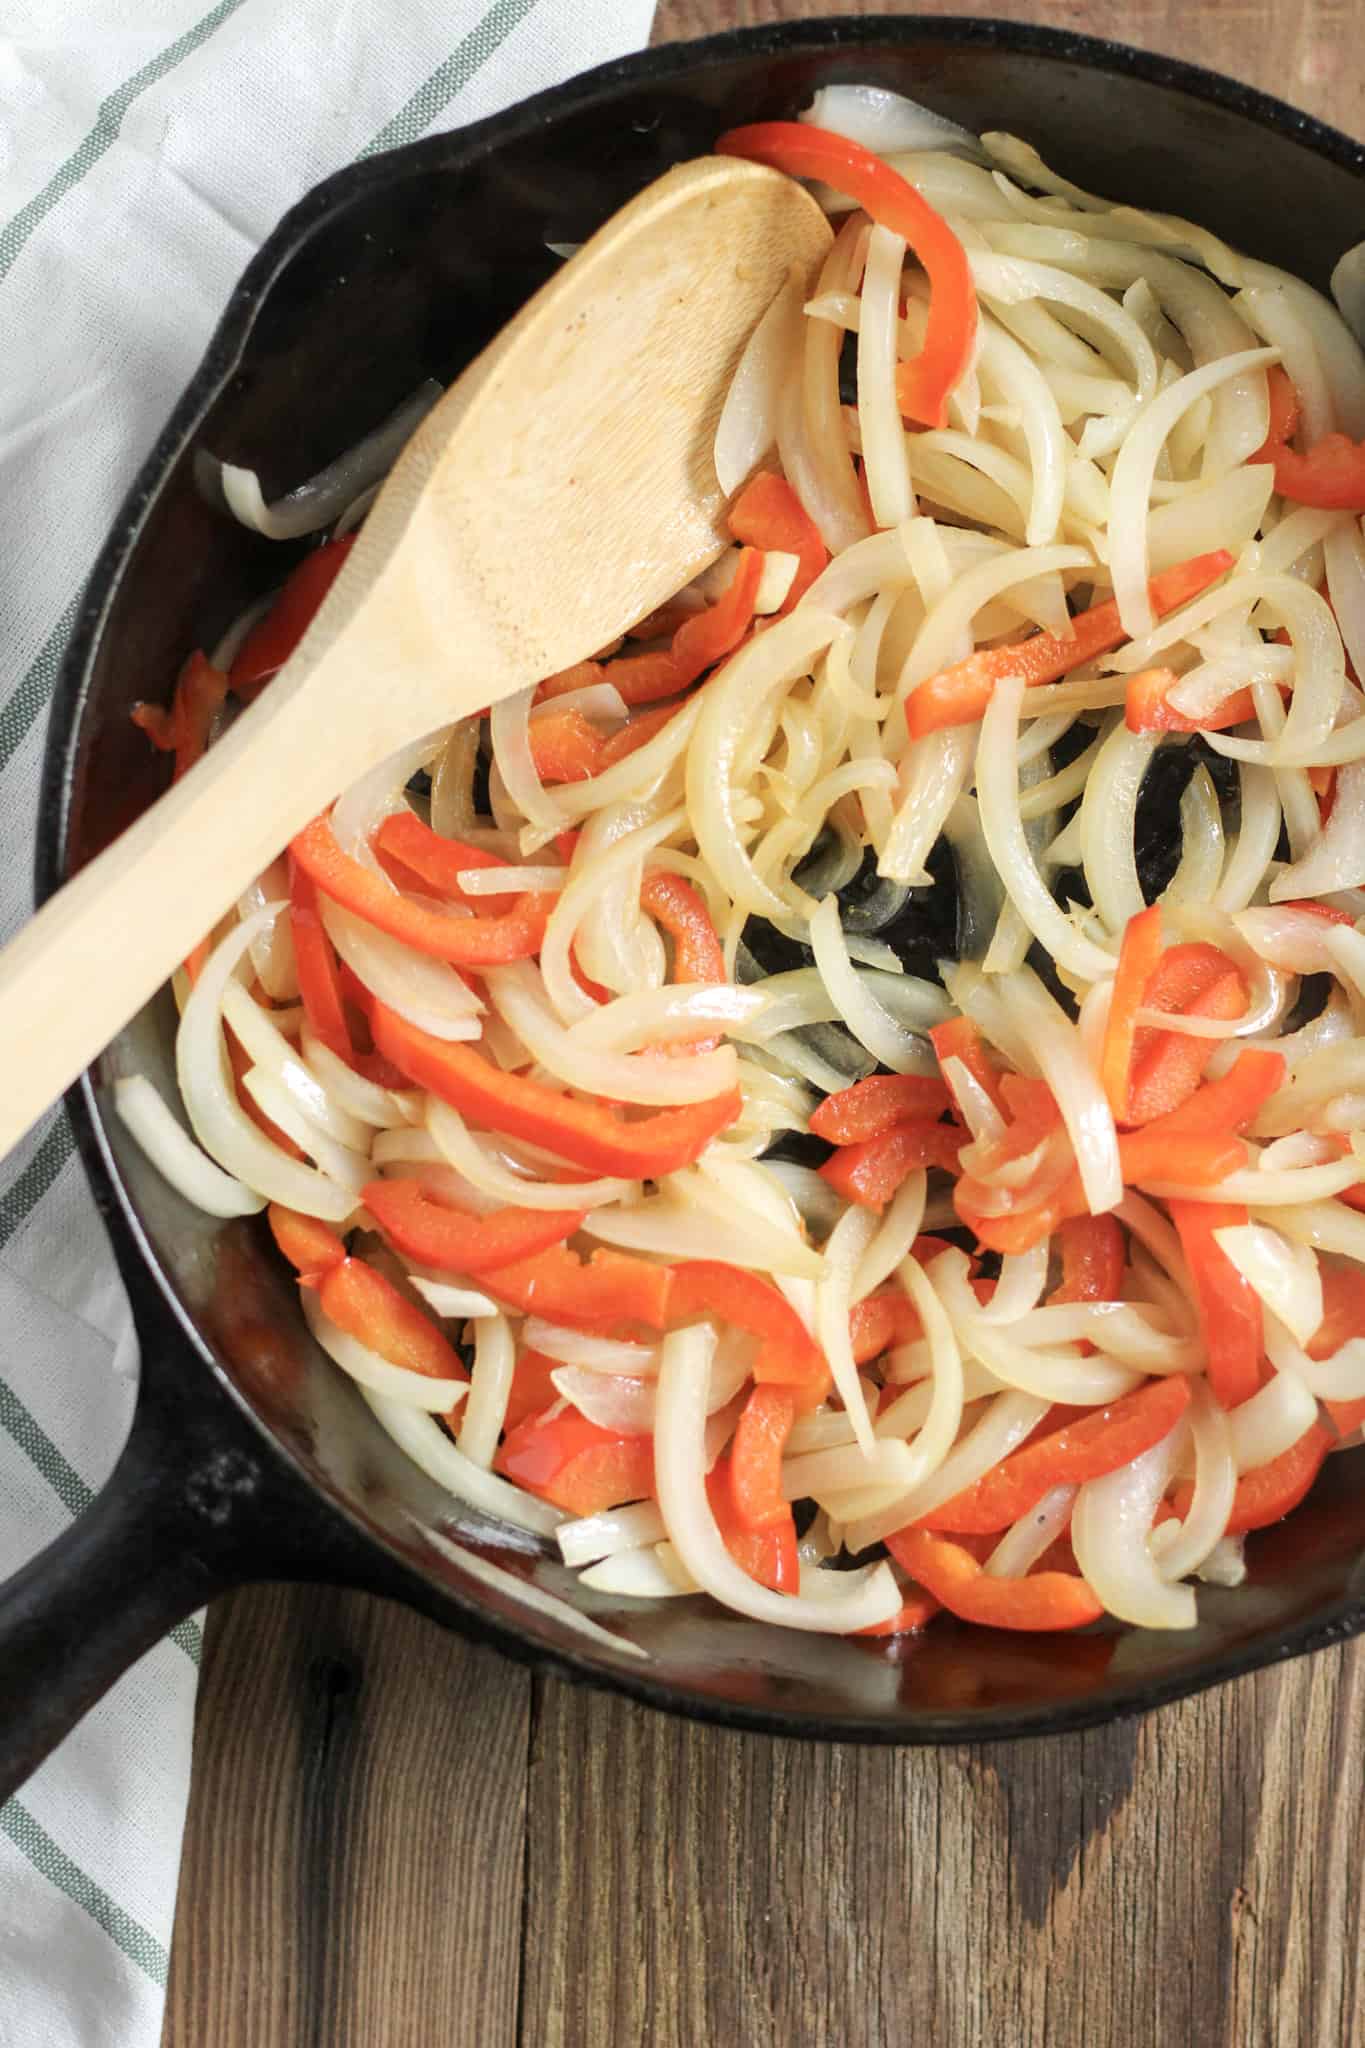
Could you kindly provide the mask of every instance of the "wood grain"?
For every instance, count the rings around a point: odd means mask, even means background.
[[[1346,2048],[1365,2039],[1365,1902],[1357,1850],[1365,1820],[1365,1651],[1354,1645],[1273,1670],[1145,1719],[1075,1737],[966,1751],[892,1753],[787,1743],[694,1727],[523,1673],[363,1596],[280,1588],[235,1595],[211,1617],[163,2048],[759,2048],[980,2048]],[[1364,0],[1054,0],[995,0],[995,13],[1109,36],[1190,58],[1273,91],[1355,134],[1365,133]],[[741,0],[662,0],[656,41],[802,12],[850,12]]]

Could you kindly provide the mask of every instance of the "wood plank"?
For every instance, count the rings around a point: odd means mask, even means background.
[[[407,1611],[361,1595],[310,1587],[276,1587],[238,1592],[215,1607],[208,1631],[163,2048],[432,2048],[514,2048],[518,1997],[529,1678],[518,1666],[465,1644]]]

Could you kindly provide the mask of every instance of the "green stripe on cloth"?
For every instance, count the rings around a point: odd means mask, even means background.
[[[75,186],[116,141],[125,113],[142,92],[165,76],[206,41],[246,0],[219,0],[217,5],[101,102],[94,126],[39,192],[0,231],[0,280],[6,275],[38,225]]]
[[[82,1514],[97,1497],[7,1382],[0,1378],[0,1424],[24,1452],[73,1517]],[[202,1659],[202,1630],[192,1617],[178,1624],[170,1633],[170,1637],[197,1667]]]
[[[360,154],[362,159],[409,142],[421,135],[455,95],[467,85],[512,32],[533,11],[538,0],[498,0],[445,60],[423,83]]]
[[[160,1988],[166,1988],[169,1957],[166,1948],[122,1908],[57,1845],[18,1798],[12,1798],[0,1808],[0,1827],[25,1857],[46,1878],[93,1919],[124,1954]]]
[[[64,1107],[59,1107],[52,1125],[24,1168],[0,1198],[0,1249],[5,1245],[51,1187],[74,1150],[74,1137]]]
[[[79,591],[70,601],[28,670],[0,712],[0,772],[5,768],[50,698],[80,603]]]

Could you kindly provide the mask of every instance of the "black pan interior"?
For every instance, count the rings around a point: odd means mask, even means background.
[[[290,554],[209,511],[193,482],[196,450],[257,467],[269,494],[309,473],[392,409],[425,376],[450,379],[555,265],[544,244],[577,240],[668,164],[702,152],[732,122],[793,114],[822,82],[869,79],[903,90],[972,128],[1008,128],[1033,141],[1056,170],[1125,201],[1186,212],[1250,250],[1324,285],[1333,261],[1362,231],[1362,151],[1271,102],[1182,67],[1057,33],[987,22],[867,21],[793,25],[631,59],[464,133],[430,140],[340,175],[296,209],[248,273],[201,370],[153,455],[97,568],[59,693],[39,870],[47,884],[94,853],[157,793],[162,771],[127,717],[136,698],[164,693],[188,649],[210,644],[245,602],[277,581]],[[163,996],[138,1017],[104,1057],[76,1111],[97,1176],[110,1171],[164,1282],[197,1325],[219,1374],[308,1480],[375,1544],[372,1579],[467,1627],[471,1610],[494,1635],[670,1707],[802,1733],[920,1742],[1071,1725],[1147,1705],[1297,1649],[1324,1631],[1357,1626],[1365,1529],[1360,1453],[1338,1458],[1305,1511],[1251,1544],[1251,1583],[1234,1594],[1201,1590],[1199,1629],[1174,1637],[1114,1628],[1045,1643],[939,1625],[925,1638],[887,1646],[779,1633],[688,1599],[648,1606],[587,1595],[556,1563],[456,1507],[393,1452],[350,1387],[313,1348],[261,1224],[216,1225],[174,1197],[105,1115],[111,1078],[138,1068],[171,1087],[172,1007]],[[605,1622],[649,1659],[586,1642],[506,1589],[492,1589],[429,1544],[428,1529],[448,1531]],[[186,1399],[212,1371],[185,1346]]]

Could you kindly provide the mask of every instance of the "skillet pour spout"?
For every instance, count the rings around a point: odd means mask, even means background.
[[[705,153],[723,128],[797,113],[825,83],[870,80],[903,92],[965,127],[1025,135],[1062,174],[1133,205],[1194,215],[1218,234],[1325,287],[1335,259],[1361,236],[1365,149],[1276,101],[1194,68],[1067,33],[995,21],[868,17],[784,24],[645,53],[600,69],[478,125],[343,170],[296,206],[243,276],[199,369],[138,476],[92,575],[55,694],[37,852],[39,897],[104,846],[155,794],[162,771],[127,718],[133,702],[279,580],[293,553],[228,521],[195,487],[196,457],[257,468],[268,499],[320,468],[432,377],[448,382],[550,273],[553,244],[575,243],[669,165]],[[110,1488],[77,1526],[0,1591],[0,1797],[17,1784],[135,1656],[225,1585],[260,1577],[315,1577],[381,1591],[507,1653],[683,1714],[795,1736],[897,1743],[959,1742],[1079,1728],[1150,1707],[1365,1628],[1365,1451],[1335,1457],[1305,1508],[1249,1544],[1246,1586],[1201,1589],[1199,1627],[1174,1636],[1108,1626],[1046,1644],[943,1623],[929,1638],[883,1643],[783,1633],[690,1599],[649,1604],[594,1595],[526,1537],[496,1527],[431,1484],[384,1437],[355,1390],[314,1347],[261,1221],[222,1224],[190,1210],[130,1144],[111,1113],[111,1082],[136,1070],[172,1096],[174,1007],[164,992],[133,1020],[66,1101],[133,1303],[144,1354],[138,1416]]]

